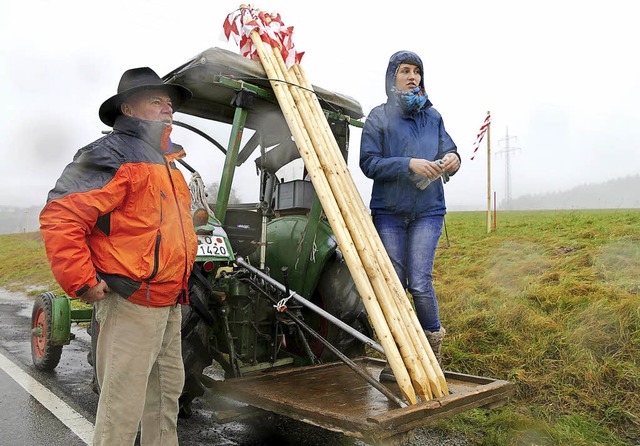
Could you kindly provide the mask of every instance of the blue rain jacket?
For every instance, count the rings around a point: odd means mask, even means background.
[[[372,109],[365,122],[361,138],[360,159],[360,167],[365,175],[374,181],[370,204],[372,214],[391,214],[404,215],[410,218],[439,215],[444,215],[446,211],[443,184],[440,179],[434,181],[423,190],[417,187],[419,180],[409,169],[409,162],[412,157],[434,161],[440,159],[447,153],[452,152],[458,155],[456,146],[445,129],[441,115],[428,100],[424,106],[414,114],[406,114],[395,101],[395,93],[391,90],[395,83],[395,74],[400,63],[410,58],[418,63],[422,73],[424,73],[422,61],[414,52],[401,51],[394,54],[390,59],[386,74],[386,84],[387,102]],[[424,89],[424,75],[420,82],[420,87]]]

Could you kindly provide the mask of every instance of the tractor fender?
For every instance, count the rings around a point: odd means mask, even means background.
[[[306,298],[310,298],[316,287],[327,262],[335,253],[338,247],[336,239],[330,226],[323,221],[308,225],[309,219],[303,215],[291,215],[272,219],[267,226],[267,236],[266,265],[269,269],[269,274],[277,281],[284,284]],[[305,231],[315,229],[315,236],[307,235],[305,243]],[[288,280],[286,282],[282,268],[287,267]]]
[[[52,345],[56,345],[56,346],[69,344],[71,339],[71,308],[69,299],[65,296],[57,297],[54,293],[49,293],[51,296],[52,318],[51,337],[50,341]]]

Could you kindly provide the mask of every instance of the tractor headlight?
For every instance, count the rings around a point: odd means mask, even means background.
[[[205,208],[199,208],[194,211],[193,212],[192,216],[194,227],[204,226],[208,223],[209,215]]]

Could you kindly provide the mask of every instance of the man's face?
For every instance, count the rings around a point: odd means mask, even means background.
[[[411,92],[420,85],[421,79],[421,72],[419,67],[411,64],[403,63],[397,69],[395,80],[395,85],[396,89],[402,91],[407,92]]]
[[[127,99],[122,105],[122,112],[126,115],[143,120],[152,121],[161,121],[171,125],[172,121],[173,110],[171,98],[166,93],[161,90],[151,90],[138,93]]]

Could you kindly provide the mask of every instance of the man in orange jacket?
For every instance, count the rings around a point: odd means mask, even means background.
[[[127,70],[122,76],[116,94],[103,103],[99,111],[100,121],[113,128],[112,132],[79,150],[48,195],[47,203],[40,215],[41,230],[48,258],[55,278],[68,295],[93,304],[100,327],[96,355],[96,368],[100,393],[93,445],[133,445],[140,425],[142,445],[177,445],[178,400],[183,387],[184,373],[181,352],[181,311],[179,303],[187,303],[187,283],[195,257],[197,244],[190,213],[191,199],[188,185],[174,161],[184,155],[182,148],[169,139],[174,110],[191,98],[191,92],[182,86],[164,83],[152,69],[144,67]]]

